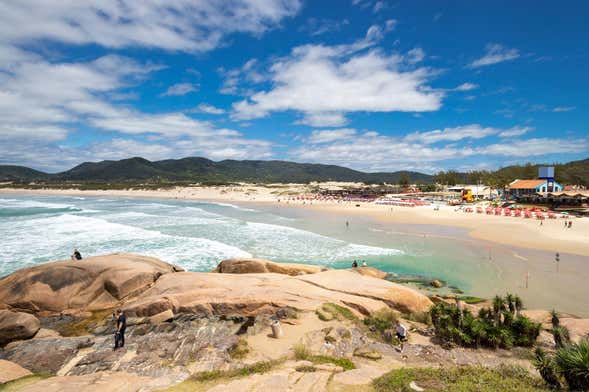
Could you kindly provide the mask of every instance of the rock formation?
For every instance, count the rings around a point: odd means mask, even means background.
[[[42,264],[20,270],[0,280],[0,302],[11,308],[37,312],[42,311],[60,312],[65,310],[83,308],[87,310],[115,307],[119,301],[139,293],[147,288],[161,276],[175,271],[177,267],[153,258],[128,254],[114,254],[105,256],[91,257],[78,261],[64,261]]]
[[[241,258],[237,259],[227,259],[222,261],[213,272],[222,273],[240,274],[257,273],[275,273],[293,276],[315,273],[328,270],[328,268],[321,266],[299,264],[287,263],[278,263],[263,259],[249,258]]]
[[[14,340],[28,339],[34,336],[40,329],[40,322],[36,317],[30,314],[19,312],[14,312],[7,310],[0,310],[0,346]]]

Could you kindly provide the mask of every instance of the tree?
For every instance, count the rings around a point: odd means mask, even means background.
[[[399,177],[399,179],[398,183],[401,187],[405,187],[405,188],[409,186],[411,182],[410,175],[406,172],[402,172]]]

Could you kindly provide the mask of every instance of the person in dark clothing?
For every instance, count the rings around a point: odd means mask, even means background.
[[[79,252],[76,248],[71,256],[71,258],[73,261],[77,261],[82,259],[82,256],[80,252]]]
[[[115,334],[115,345],[114,349],[120,348],[124,347],[125,342],[125,338],[124,336],[126,328],[126,317],[122,310],[118,308],[117,313],[116,326],[117,328]]]
[[[354,260],[352,264],[352,268],[357,268],[358,266],[358,264],[356,260]]]

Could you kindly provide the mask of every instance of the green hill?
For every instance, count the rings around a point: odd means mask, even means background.
[[[51,176],[46,173],[22,166],[6,165],[0,165],[0,181],[17,181],[34,180],[45,179]]]
[[[314,181],[336,181],[378,183],[382,182],[397,183],[402,174],[407,173],[413,183],[431,183],[433,176],[416,172],[366,173],[335,165],[311,164],[283,161],[239,160],[225,160],[217,162],[203,158],[195,157],[157,161],[154,162],[138,157],[116,161],[86,162],[64,172],[53,174],[39,172],[35,175],[11,176],[11,180],[18,181],[43,180],[57,182],[73,181],[80,182],[93,182],[160,181],[223,182],[257,182],[264,183],[279,182],[283,183],[288,182],[304,183]],[[0,166],[0,179],[5,172],[6,166]]]

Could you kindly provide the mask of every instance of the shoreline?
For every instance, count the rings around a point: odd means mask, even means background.
[[[440,206],[439,211],[434,211],[432,206],[412,207],[394,207],[369,203],[321,201],[305,202],[286,202],[283,196],[277,196],[270,187],[248,185],[240,187],[187,187],[164,190],[118,190],[38,189],[0,188],[0,195],[36,195],[81,197],[86,196],[126,198],[159,198],[164,199],[258,204],[286,208],[300,208],[353,216],[361,215],[384,223],[407,224],[420,224],[462,228],[467,230],[470,238],[476,239],[498,244],[536,250],[565,253],[581,256],[589,256],[589,218],[572,218],[573,229],[565,229],[562,219],[546,220],[540,226],[540,220],[498,216],[490,216],[473,213],[468,214],[449,206]]]

